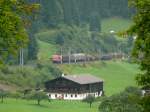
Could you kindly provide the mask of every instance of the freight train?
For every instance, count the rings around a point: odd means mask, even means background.
[[[97,57],[99,56],[86,55],[88,54],[81,53],[77,53],[77,54],[63,55],[53,55],[52,58],[52,62],[55,63],[74,63],[81,62],[92,61],[100,59]]]
[[[66,63],[70,63],[85,62],[94,61],[101,60],[105,60],[103,61],[108,60],[117,59],[121,59],[125,56],[121,53],[113,53],[105,55],[99,56],[101,55],[93,55],[81,53],[75,53],[77,54],[63,55],[56,55],[58,54],[53,55],[51,59],[53,63],[59,64]]]

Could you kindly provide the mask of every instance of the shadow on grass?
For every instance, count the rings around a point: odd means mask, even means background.
[[[28,105],[36,107],[46,108],[50,108],[48,106],[40,104],[41,105],[35,104],[26,104]]]

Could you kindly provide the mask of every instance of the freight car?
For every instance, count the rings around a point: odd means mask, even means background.
[[[102,56],[101,56],[100,60],[107,60],[118,59],[116,60],[120,59],[124,59],[125,55],[122,53],[108,53],[110,54],[106,54]]]

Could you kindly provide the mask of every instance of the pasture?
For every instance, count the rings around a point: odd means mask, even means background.
[[[0,112],[97,112],[98,110],[98,108],[99,102],[97,102],[93,103],[92,107],[90,109],[89,104],[81,102],[82,101],[66,101],[58,100],[54,100],[50,102],[46,101],[42,101],[40,106],[36,104],[36,101],[32,101],[22,100],[18,99],[20,100],[12,99],[6,99],[4,103],[0,103]]]
[[[125,19],[116,17],[112,18],[104,19],[102,21],[102,26],[101,26],[102,28],[102,32],[108,33],[112,30],[116,32],[123,31],[127,30],[132,24],[132,21],[130,20]]]

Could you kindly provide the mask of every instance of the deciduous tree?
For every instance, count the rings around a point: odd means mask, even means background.
[[[38,105],[40,105],[40,103],[42,100],[46,100],[47,99],[48,101],[48,96],[46,95],[47,94],[41,91],[33,91],[35,92],[31,92],[31,94],[27,97],[30,99],[36,100]]]
[[[11,55],[16,55],[18,52],[18,50],[26,46],[28,42],[28,36],[26,30],[26,26],[30,25],[29,24],[26,17],[28,17],[25,15],[30,15],[40,6],[33,4],[29,4],[23,0],[0,0],[0,36],[0,61],[1,63],[5,62],[5,58],[6,59]]]
[[[1,103],[5,102],[4,101],[5,96],[6,97],[8,93],[2,89],[0,89],[0,93]]]
[[[90,105],[90,109],[92,105],[92,104],[95,100],[95,97],[91,95],[88,95],[84,100],[83,98],[83,102],[89,103]]]
[[[124,91],[122,93],[113,95],[109,97],[104,98],[101,103],[99,107],[100,112],[142,112],[142,109],[139,103],[141,95],[140,93],[142,92],[138,89],[133,87],[129,87],[131,88],[128,88]]]
[[[138,85],[145,88],[146,89],[150,89],[150,1],[148,0],[129,0],[130,5],[136,8],[136,15],[134,17],[134,24],[129,31],[130,34],[135,35],[136,35],[137,38],[136,38],[133,51],[133,56],[137,58],[137,61],[140,66],[140,68],[142,71],[142,73],[139,73],[136,78]],[[150,96],[145,96],[145,98],[143,98],[144,100],[142,100],[142,104],[143,106],[145,101],[145,105],[149,104],[150,106],[150,100],[149,103],[147,101],[149,100],[145,100],[146,99],[150,99]],[[144,106],[144,111],[146,112],[150,111],[150,108],[145,108],[147,106]]]

